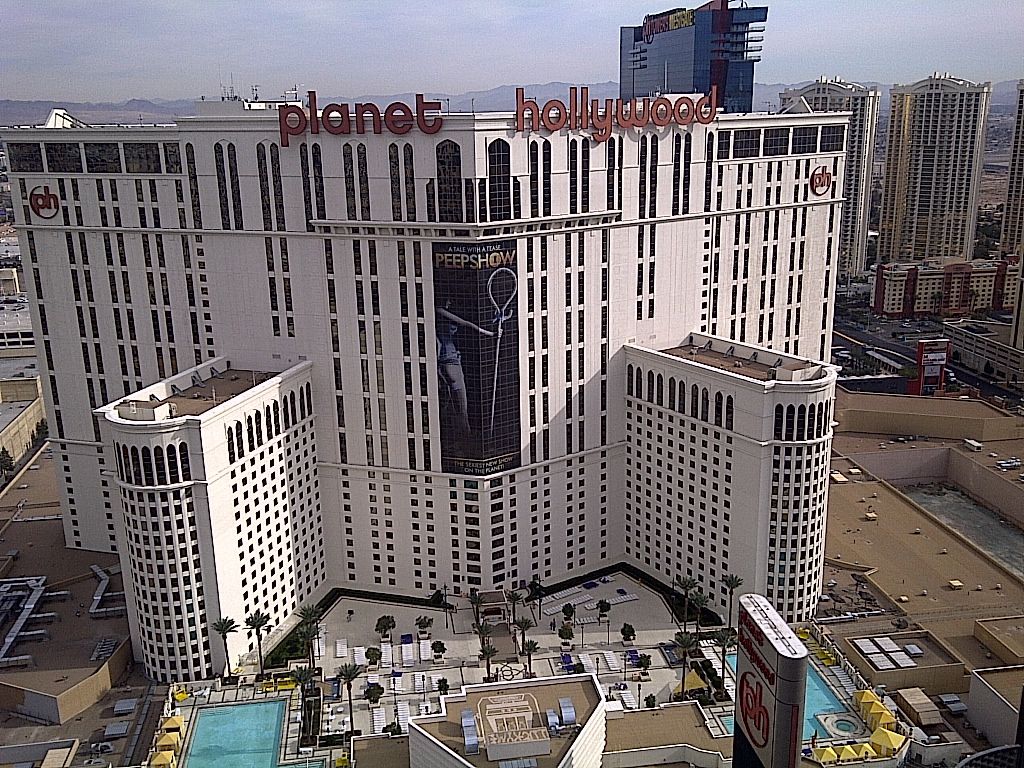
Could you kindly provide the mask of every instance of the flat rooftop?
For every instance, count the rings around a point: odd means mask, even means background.
[[[571,698],[575,711],[577,724],[584,726],[595,711],[602,699],[600,691],[595,685],[592,678],[577,678],[530,684],[524,683],[505,686],[472,687],[466,692],[464,701],[461,693],[445,698],[446,713],[443,720],[416,720],[423,730],[442,743],[452,752],[473,765],[482,768],[494,768],[495,762],[488,759],[486,746],[488,734],[500,729],[489,726],[487,714],[490,699],[505,699],[511,695],[522,696],[526,706],[535,709],[528,727],[541,729],[547,734],[546,710],[553,709],[556,713],[560,711],[559,698]],[[480,741],[480,755],[466,756],[461,723],[461,712],[466,709],[472,710],[476,718]],[[551,754],[535,756],[538,768],[556,768],[568,753],[575,736],[550,738]]]
[[[355,738],[352,743],[354,764],[357,768],[410,768],[410,762],[408,736],[393,737],[381,736],[374,738]]]
[[[767,381],[778,378],[772,374],[772,370],[801,371],[808,371],[821,367],[814,363],[784,358],[776,352],[759,351],[757,361],[744,354],[745,350],[741,350],[740,354],[730,355],[702,345],[682,345],[676,347],[660,350],[664,353],[690,361],[727,371],[737,375],[760,381]],[[772,365],[776,361],[780,362],[778,366]]]
[[[973,399],[965,400],[947,398],[853,392],[836,387],[836,410],[849,409],[876,411],[886,411],[917,415],[977,418],[1011,418],[1007,413],[980,400]]]
[[[200,415],[277,375],[273,373],[239,369],[229,369],[208,378],[199,384],[194,384],[162,400],[133,400],[150,408],[160,404],[174,404],[178,416],[193,416]],[[134,401],[129,398],[120,403],[130,403]]]
[[[605,753],[683,744],[689,744],[697,748],[720,753],[727,758],[732,758],[732,737],[711,737],[698,707],[694,702],[660,707],[652,710],[628,710],[621,719],[608,719],[606,725]]]
[[[1017,657],[1024,657],[1024,616],[1018,615],[979,620],[981,624],[1012,651]]]
[[[29,379],[39,377],[39,372],[36,358],[33,354],[24,356],[0,358],[0,379],[23,378]]]
[[[0,304],[0,333],[6,333],[18,331],[32,331],[31,316],[28,304]],[[21,307],[17,311],[15,307]]]
[[[15,401],[11,402],[0,402],[0,430],[4,429],[8,426],[27,408],[31,405],[33,401]]]
[[[978,674],[1012,706],[1015,710],[1019,710],[1022,686],[1024,686],[1024,665],[1007,668],[978,670]]]

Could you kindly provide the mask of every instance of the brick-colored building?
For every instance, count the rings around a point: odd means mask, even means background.
[[[909,318],[932,315],[947,317],[964,316],[978,311],[1013,309],[1016,303],[1016,287],[1020,272],[1020,265],[1002,260],[957,262],[943,265],[933,264],[897,263],[880,265],[875,271],[875,282],[872,309],[875,313],[890,318]]]

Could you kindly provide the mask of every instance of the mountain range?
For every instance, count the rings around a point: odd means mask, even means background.
[[[176,117],[196,114],[196,100],[172,100],[135,98],[124,102],[91,102],[0,100],[0,126],[41,124],[53,108],[62,107],[86,123],[171,123]],[[462,112],[469,111],[509,111],[515,108],[515,85],[506,85],[490,89],[456,94],[426,94],[432,98],[443,102],[447,110]],[[778,94],[787,88],[801,86],[811,81],[797,83],[755,84],[753,103],[756,110],[775,109],[778,105]],[[399,100],[409,103],[415,100],[414,93],[397,93],[350,96],[320,97],[320,102],[369,102],[384,104]],[[569,88],[579,84],[552,82],[524,86],[527,95],[541,103],[553,98],[564,99]],[[1016,101],[1016,80],[994,83],[992,101],[993,111],[1011,111]],[[591,98],[604,99],[618,97],[618,84],[613,81],[589,84]],[[872,82],[863,83],[878,87],[882,92],[881,112],[888,112],[888,93],[890,86]]]

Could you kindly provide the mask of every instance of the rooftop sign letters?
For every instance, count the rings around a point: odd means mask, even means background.
[[[353,133],[353,121],[356,134],[364,134],[367,130],[367,117],[372,120],[372,133],[381,134],[385,128],[391,133],[398,135],[406,134],[415,126],[424,134],[436,134],[444,124],[441,115],[427,115],[429,111],[441,110],[441,102],[426,100],[423,94],[416,94],[415,110],[403,102],[394,102],[388,105],[382,114],[379,107],[372,103],[356,103],[351,111],[348,104],[328,103],[318,112],[316,91],[308,91],[308,113],[297,105],[286,105],[279,107],[279,127],[282,146],[289,147],[289,137],[302,136],[307,132],[317,134],[322,130],[330,134],[345,135]]]
[[[685,27],[693,26],[695,22],[693,10],[679,9],[658,14],[645,16],[642,28],[644,42],[650,44],[653,40],[654,36],[660,33]]]
[[[516,131],[545,129],[554,133],[564,128],[583,131],[592,130],[594,141],[602,142],[610,138],[615,129],[643,128],[648,126],[663,127],[673,124],[685,126],[695,121],[702,124],[709,124],[714,120],[717,110],[717,89],[713,85],[710,93],[695,100],[687,95],[671,99],[664,97],[636,99],[625,101],[621,99],[606,99],[602,111],[600,99],[589,100],[589,88],[570,88],[568,104],[559,100],[549,100],[541,108],[535,100],[525,98],[523,88],[516,88]]]

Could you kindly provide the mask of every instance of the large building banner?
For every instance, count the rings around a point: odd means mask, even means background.
[[[486,475],[517,467],[520,459],[520,406],[518,362],[517,261],[516,240],[479,243],[433,243],[433,281],[439,385],[442,471],[463,474]]]

